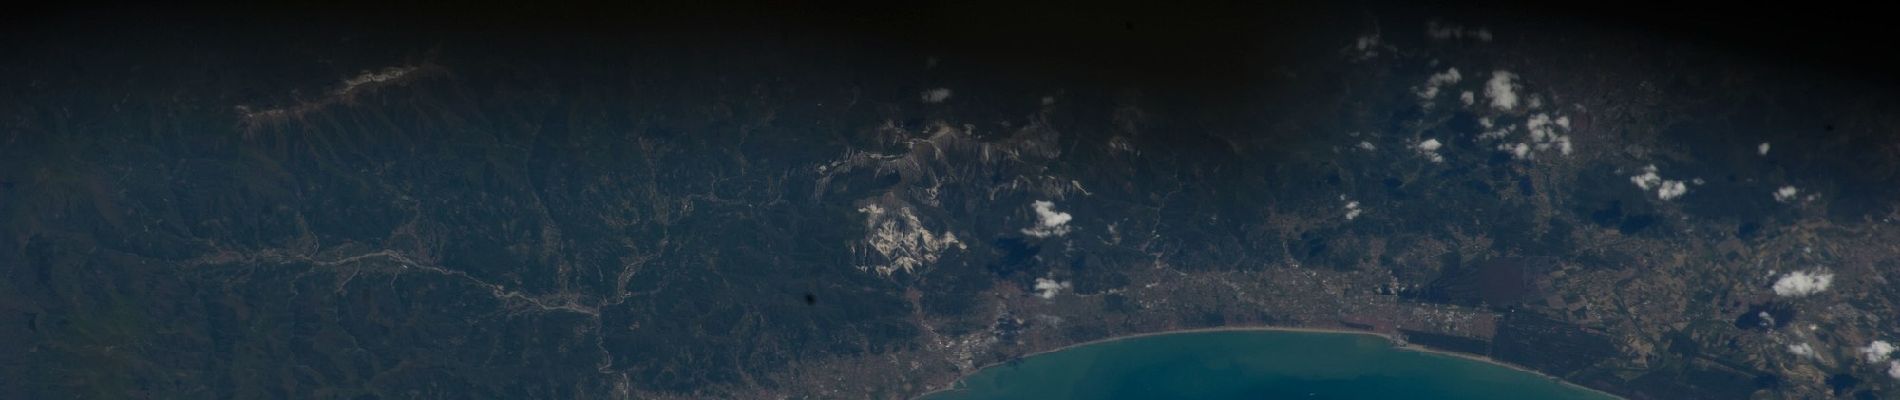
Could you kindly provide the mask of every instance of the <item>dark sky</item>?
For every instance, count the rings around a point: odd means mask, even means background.
[[[1193,79],[1206,82],[1235,76],[1232,70],[1258,64],[1259,49],[1292,32],[1316,29],[1360,29],[1371,17],[1440,16],[1477,24],[1502,20],[1557,29],[1592,28],[1634,32],[1660,40],[1683,40],[1732,51],[1772,63],[1791,63],[1839,74],[1889,82],[1900,65],[1891,17],[1873,10],[1804,2],[1773,6],[1742,6],[1743,2],[1720,3],[1435,1],[1415,2],[1358,1],[1320,5],[1265,1],[1066,1],[1023,4],[1013,1],[709,1],[545,2],[480,0],[471,2],[423,1],[368,2],[295,1],[284,4],[110,5],[12,10],[7,18],[7,40],[34,38],[33,31],[151,24],[209,27],[234,31],[281,29],[299,25],[431,35],[477,32],[567,38],[667,32],[719,31],[766,36],[778,34],[816,35],[944,52],[963,57],[1073,69],[1099,69],[1105,77],[1125,79]]]

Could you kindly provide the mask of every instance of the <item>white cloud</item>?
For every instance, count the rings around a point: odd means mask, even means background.
[[[1658,199],[1665,200],[1671,200],[1687,193],[1687,186],[1680,180],[1668,180],[1661,178],[1656,167],[1652,164],[1644,167],[1644,174],[1629,177],[1630,181],[1644,191],[1655,189]]]
[[[1525,160],[1531,158],[1531,146],[1526,143],[1507,143],[1499,145],[1499,150],[1511,153],[1514,159]]]
[[[1510,153],[1517,159],[1530,159],[1530,151],[1533,147],[1540,152],[1547,150],[1558,150],[1558,154],[1568,155],[1574,149],[1569,142],[1569,135],[1563,135],[1569,131],[1569,116],[1557,116],[1553,120],[1548,113],[1539,112],[1539,114],[1531,114],[1531,118],[1524,119],[1524,128],[1530,140],[1516,144],[1502,144],[1496,148]],[[1480,138],[1504,138],[1511,135],[1511,126],[1506,128],[1479,134]]]
[[[1493,72],[1492,77],[1486,82],[1485,95],[1493,107],[1500,110],[1509,111],[1516,107],[1519,101],[1516,91],[1519,85],[1514,82],[1516,75],[1507,71],[1499,70]]]
[[[1757,146],[1757,150],[1758,154],[1764,156],[1768,154],[1771,148],[1771,144],[1768,142],[1762,142]]]
[[[1488,29],[1483,27],[1473,28],[1466,28],[1460,25],[1444,23],[1436,20],[1432,20],[1427,22],[1427,33],[1429,37],[1436,40],[1459,39],[1470,38],[1484,42],[1489,42],[1493,39],[1493,35]]]
[[[1645,191],[1649,190],[1657,186],[1661,181],[1660,176],[1655,173],[1659,170],[1653,164],[1645,167],[1644,174],[1633,176],[1630,179],[1632,183],[1636,185],[1641,189]]]
[[[1789,185],[1787,186],[1783,186],[1775,191],[1773,194],[1775,200],[1779,202],[1788,202],[1796,199],[1800,191],[1794,186]]]
[[[922,92],[921,98],[924,103],[940,103],[948,99],[952,94],[952,90],[945,88],[934,88]]]
[[[1053,105],[1056,101],[1055,96],[1044,96],[1040,99],[1041,105],[1046,106]]]
[[[1799,343],[1787,346],[1787,350],[1791,353],[1801,357],[1810,358],[1815,357],[1815,353],[1811,346],[1807,343]]]
[[[1360,203],[1357,201],[1348,201],[1344,207],[1346,211],[1345,216],[1346,220],[1353,220],[1364,212],[1360,207]]]
[[[1376,146],[1372,143],[1368,141],[1362,141],[1358,143],[1357,147],[1363,150],[1370,151],[1376,150]]]
[[[1531,137],[1535,141],[1543,142],[1551,136],[1555,135],[1554,128],[1555,128],[1549,115],[1542,113],[1536,113],[1526,120],[1525,126]]]
[[[1890,361],[1886,372],[1889,377],[1896,379],[1900,379],[1900,361]]]
[[[1889,360],[1891,354],[1896,348],[1888,342],[1879,340],[1873,340],[1869,345],[1859,348],[1858,350],[1869,364],[1877,364]]]
[[[1380,43],[1379,35],[1375,33],[1363,35],[1357,38],[1355,49],[1362,51],[1369,51],[1375,49]]]
[[[1427,139],[1416,144],[1414,147],[1420,154],[1432,162],[1437,163],[1443,162],[1443,157],[1436,151],[1442,147],[1442,143],[1434,139]]]
[[[1038,224],[1034,227],[1022,229],[1022,233],[1033,237],[1042,238],[1067,235],[1072,229],[1066,224],[1072,220],[1072,214],[1056,211],[1053,202],[1039,200],[1033,202],[1032,206],[1038,218]]]
[[[1687,187],[1682,181],[1668,180],[1663,182],[1657,191],[1658,198],[1662,200],[1671,200],[1687,193]]]
[[[1379,34],[1375,32],[1362,35],[1356,38],[1355,42],[1349,49],[1355,59],[1360,60],[1367,60],[1378,56],[1381,49],[1391,48],[1383,44]]]
[[[1466,106],[1470,106],[1475,104],[1475,96],[1473,92],[1469,91],[1463,91],[1460,95],[1460,101]]]
[[[1056,281],[1052,279],[1044,278],[1037,278],[1034,288],[1038,297],[1045,299],[1051,299],[1064,290],[1073,287],[1070,281]]]
[[[1831,285],[1834,274],[1822,271],[1794,271],[1785,275],[1774,283],[1773,290],[1777,295],[1787,297],[1801,297],[1821,292],[1827,290]]]
[[[1462,80],[1460,72],[1455,68],[1450,68],[1443,72],[1431,75],[1423,86],[1419,88],[1414,92],[1423,100],[1430,100],[1436,98],[1442,87],[1456,84]]]

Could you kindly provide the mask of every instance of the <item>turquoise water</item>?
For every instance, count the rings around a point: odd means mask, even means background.
[[[1025,358],[1019,362],[986,369],[960,382],[960,389],[924,397],[928,400],[998,399],[1564,399],[1606,400],[1613,397],[1563,384],[1553,379],[1488,363],[1444,355],[1399,349],[1381,337],[1358,334],[1268,331],[1221,331],[1168,334],[1097,343]]]

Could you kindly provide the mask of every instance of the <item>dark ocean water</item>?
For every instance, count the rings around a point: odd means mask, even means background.
[[[1609,399],[1613,397],[1567,385],[1550,378],[1493,364],[1446,355],[1404,350],[1379,337],[1361,334],[1261,331],[1228,331],[1169,334],[1092,344],[1026,358],[1015,363],[989,368],[959,383],[960,389],[929,396],[928,400],[1002,399],[1563,399]]]

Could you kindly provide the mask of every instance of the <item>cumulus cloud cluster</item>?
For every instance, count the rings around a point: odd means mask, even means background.
[[[1887,362],[1886,374],[1891,378],[1896,379],[1900,379],[1900,360],[1892,360],[1892,353],[1897,349],[1894,345],[1886,341],[1880,340],[1873,340],[1866,346],[1858,348],[1857,350],[1865,361],[1869,364],[1877,365],[1883,362]]]
[[[1039,238],[1043,238],[1066,235],[1071,231],[1071,227],[1066,224],[1073,219],[1072,214],[1056,211],[1053,202],[1040,200],[1032,202],[1032,207],[1038,218],[1037,226],[1022,229],[1023,234]]]
[[[1073,287],[1070,281],[1058,281],[1046,278],[1037,278],[1034,288],[1038,297],[1045,299],[1051,299],[1062,291]]]
[[[1436,152],[1442,147],[1442,143],[1434,139],[1428,138],[1414,145],[1413,148],[1422,156],[1434,163],[1443,163],[1444,157]]]
[[[1794,200],[1799,196],[1799,191],[1796,187],[1789,185],[1785,185],[1776,190],[1773,194],[1774,199],[1779,202],[1789,202]]]
[[[1644,167],[1644,173],[1630,177],[1630,181],[1644,191],[1655,190],[1657,197],[1662,200],[1671,200],[1681,196],[1687,192],[1687,186],[1683,181],[1662,179],[1657,168],[1652,164]]]
[[[1807,296],[1827,290],[1831,285],[1834,274],[1823,271],[1793,271],[1780,278],[1773,284],[1772,288],[1777,295],[1785,297],[1798,297]]]
[[[1493,38],[1492,33],[1485,27],[1468,28],[1455,24],[1446,23],[1436,20],[1427,22],[1427,35],[1431,38],[1437,40],[1462,39],[1469,38],[1489,43]]]
[[[1486,82],[1485,91],[1485,96],[1493,107],[1502,111],[1509,111],[1517,107],[1519,100],[1517,89],[1521,86],[1515,82],[1517,75],[1506,70],[1498,70],[1493,72],[1492,77]]]
[[[921,93],[921,100],[925,103],[931,104],[940,103],[946,100],[952,95],[952,90],[945,88],[936,88],[926,90]]]
[[[1568,116],[1559,115],[1553,119],[1549,114],[1538,113],[1530,116],[1525,122],[1526,136],[1524,140],[1513,143],[1503,143],[1498,146],[1498,150],[1511,153],[1514,159],[1532,159],[1536,151],[1556,150],[1563,155],[1570,155],[1574,149],[1569,135],[1570,121]],[[1505,127],[1480,134],[1480,138],[1502,139],[1510,135],[1512,126]],[[1489,127],[1493,124],[1488,118],[1480,121],[1481,125]]]
[[[1345,211],[1345,218],[1348,220],[1353,220],[1362,214],[1364,210],[1360,208],[1360,203],[1357,201],[1348,200],[1344,205]]]
[[[1388,48],[1381,40],[1380,35],[1375,32],[1365,34],[1357,37],[1353,45],[1348,47],[1347,51],[1351,54],[1354,59],[1362,61],[1377,57],[1381,49]]]
[[[1869,364],[1877,364],[1889,360],[1895,348],[1891,343],[1880,340],[1874,340],[1867,345],[1858,349],[1858,350]]]
[[[1425,104],[1429,105],[1429,100],[1435,99],[1440,92],[1442,87],[1454,85],[1462,80],[1462,76],[1456,68],[1450,68],[1445,71],[1431,75],[1427,80],[1424,85],[1415,89],[1415,92]]]

